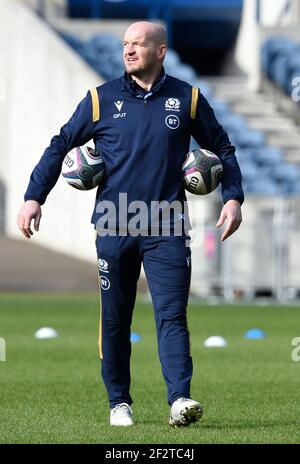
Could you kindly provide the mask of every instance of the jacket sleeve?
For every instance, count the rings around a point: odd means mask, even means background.
[[[45,150],[43,155],[31,174],[30,179],[24,198],[25,200],[35,200],[42,204],[46,201],[47,196],[56,183],[60,174],[63,160],[66,154],[73,148],[87,143],[93,136],[94,126],[92,112],[92,99],[89,91],[85,98],[80,102],[71,118],[61,129],[59,135],[55,135],[52,139],[49,147]]]
[[[242,176],[235,154],[235,147],[231,143],[227,134],[217,120],[213,110],[206,99],[199,91],[199,95],[197,107],[196,116],[193,122],[192,135],[201,148],[210,150],[217,155],[221,160],[223,167],[222,190],[222,194],[224,203],[231,199],[236,199],[241,205],[244,200],[244,195],[242,187]]]

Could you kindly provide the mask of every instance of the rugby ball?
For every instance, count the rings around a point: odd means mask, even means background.
[[[197,148],[188,153],[182,167],[183,180],[184,188],[191,193],[198,195],[205,195],[210,193],[216,189],[222,179],[223,169],[221,161],[218,156],[206,149]]]
[[[90,190],[100,185],[104,178],[105,172],[105,167],[103,159],[101,155],[97,153],[97,151],[92,148],[85,146],[78,146],[80,147],[73,148],[65,157],[62,164],[62,175],[68,184],[77,189],[82,190]]]

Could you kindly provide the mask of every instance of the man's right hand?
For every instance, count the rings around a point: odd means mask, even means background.
[[[27,200],[22,206],[18,215],[17,222],[19,228],[25,237],[29,239],[34,234],[31,228],[31,224],[32,218],[34,221],[34,227],[35,231],[39,231],[39,226],[42,213],[40,204],[34,200]]]

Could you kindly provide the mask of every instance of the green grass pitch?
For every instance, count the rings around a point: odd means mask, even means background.
[[[166,400],[166,390],[158,359],[152,305],[140,303],[136,305],[132,330],[141,334],[141,342],[132,345],[132,384],[133,408],[136,425],[131,428],[110,428],[108,424],[109,412],[106,394],[101,380],[97,347],[99,311],[97,296],[66,296],[0,295],[0,336],[6,340],[6,362],[0,362],[0,443],[149,443],[154,444],[241,443],[300,443],[299,420],[300,362],[293,362],[291,340],[300,335],[300,308],[289,306],[264,307],[231,305],[213,306],[190,304],[188,314],[194,369],[191,396],[203,404],[205,412],[201,421],[188,427],[173,429],[168,426],[169,407]],[[49,340],[34,340],[34,332],[41,326],[51,326],[58,330],[60,338]],[[203,348],[203,342],[209,335],[222,335],[229,341],[226,348]],[[249,328],[259,327],[267,333],[267,337],[260,340],[246,340],[243,335]]]

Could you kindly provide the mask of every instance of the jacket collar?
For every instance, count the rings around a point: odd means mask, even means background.
[[[145,100],[149,98],[160,89],[160,88],[164,83],[167,76],[163,67],[161,73],[157,80],[153,84],[149,92],[144,90],[133,80],[131,76],[130,76],[125,72],[122,78],[122,91],[129,93],[137,98],[143,99]]]

